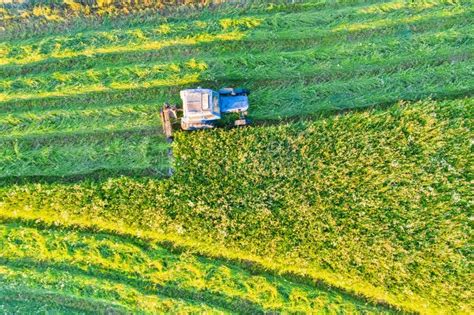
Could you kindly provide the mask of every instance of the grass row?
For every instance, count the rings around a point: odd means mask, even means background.
[[[51,33],[60,33],[69,32],[71,27],[86,31],[92,27],[101,28],[105,26],[118,28],[131,25],[141,25],[147,23],[165,22],[169,19],[177,20],[223,14],[238,14],[242,11],[263,12],[273,11],[310,9],[314,7],[323,8],[328,7],[321,3],[311,1],[302,6],[293,2],[289,5],[289,1],[283,0],[277,0],[270,3],[266,1],[241,1],[237,6],[233,3],[227,5],[225,0],[218,3],[204,3],[196,1],[192,1],[185,4],[177,3],[167,3],[160,1],[144,2],[100,3],[95,1],[85,4],[72,1],[48,1],[31,4],[8,4],[0,9],[0,26],[2,31],[6,31],[3,35],[6,39],[31,37],[33,35],[46,36]],[[35,28],[34,25],[42,27]]]
[[[194,38],[197,42],[210,40],[214,38],[219,39],[219,35],[230,33],[239,34],[244,31],[260,24],[260,20],[249,17],[244,18],[215,20],[208,22],[194,22],[176,25],[170,24],[161,24],[150,29],[144,28],[137,28],[129,30],[91,33],[80,33],[70,37],[56,37],[32,41],[28,44],[22,42],[18,43],[12,42],[3,44],[4,57],[0,62],[5,65],[12,63],[23,64],[51,58],[68,58],[80,55],[91,55],[97,53],[104,53],[125,50],[131,50],[135,48],[139,50],[161,44],[165,46],[169,43],[180,44],[181,41],[185,43]]]
[[[458,64],[447,64],[436,67],[424,67],[402,70],[393,74],[383,74],[375,76],[367,76],[354,81],[350,80],[330,82],[321,82],[317,78],[300,81],[277,82],[254,93],[254,99],[258,100],[253,110],[254,117],[261,119],[271,119],[318,114],[329,111],[368,107],[394,103],[398,100],[418,100],[431,97],[440,99],[447,98],[455,98],[464,95],[472,95],[472,81],[469,74],[472,70],[472,62],[462,62]]]
[[[442,4],[447,2],[441,1],[429,3],[408,3],[401,1],[382,1],[375,0],[339,1],[323,2],[315,0],[291,2],[285,1],[249,1],[241,3],[237,6],[234,4],[210,7],[205,7],[201,10],[195,10],[191,7],[181,7],[171,15],[169,11],[159,14],[152,14],[146,12],[127,15],[122,15],[118,18],[78,17],[71,16],[71,19],[55,21],[18,21],[11,23],[11,27],[5,26],[5,32],[0,35],[7,40],[26,39],[34,37],[39,39],[56,35],[74,34],[78,31],[85,33],[93,31],[107,31],[113,28],[126,29],[172,22],[177,23],[197,19],[207,21],[216,19],[216,17],[231,18],[250,14],[254,15],[283,14],[292,12],[319,11],[324,15],[342,9],[346,11],[359,11],[364,14],[389,12],[403,8],[410,8],[415,11],[431,7],[437,4]],[[4,14],[9,15],[9,11],[0,10],[0,27],[2,20],[9,23]]]
[[[467,210],[470,203],[470,145],[468,139],[472,133],[474,103],[471,98],[443,102],[427,101],[414,104],[401,104],[385,110],[361,111],[309,122],[297,122],[284,125],[178,134],[174,143],[175,173],[168,181],[144,180],[126,178],[70,185],[56,184],[41,184],[4,187],[0,194],[5,213],[27,213],[47,217],[41,212],[60,213],[129,225],[133,227],[213,242],[290,265],[308,269],[331,283],[376,299],[383,300],[407,310],[429,313],[461,312],[468,313],[472,310],[468,261],[470,260]]]
[[[398,40],[400,48],[411,48],[420,41],[427,42],[423,37],[434,33],[438,32],[437,41],[431,40],[430,45],[441,45],[445,39],[443,35],[455,36],[456,32],[462,31],[462,26],[469,26],[469,13],[459,15],[442,19],[430,19],[416,22],[409,26],[402,23],[385,28],[378,28],[376,32],[362,29],[358,32],[350,32],[346,34],[338,32],[315,32],[311,27],[296,27],[289,30],[263,31],[258,34],[248,34],[242,39],[223,42],[208,42],[196,45],[178,45],[161,48],[157,50],[95,55],[93,58],[85,56],[78,56],[73,59],[55,59],[23,65],[13,65],[0,67],[0,72],[5,78],[24,74],[37,72],[41,73],[59,71],[67,69],[87,69],[115,65],[142,64],[146,62],[153,62],[157,59],[165,61],[175,61],[181,58],[186,59],[199,57],[204,58],[212,51],[220,56],[237,57],[243,54],[258,54],[263,51],[268,52],[292,51],[311,48],[317,45],[321,52],[320,57],[327,58],[346,57],[352,53],[348,49],[358,49],[358,54],[366,52],[363,48],[374,50],[375,40],[381,44],[394,46]],[[369,46],[353,45],[354,41],[361,42]],[[350,42],[341,41],[341,37]],[[344,54],[340,53],[344,46]],[[460,42],[463,37],[458,35]],[[470,32],[464,30],[464,35]],[[387,48],[384,52],[391,52]],[[418,38],[421,34],[422,38]]]
[[[54,64],[56,59],[86,56],[130,53],[166,49],[167,47],[206,44],[211,44],[216,41],[224,43],[243,39],[247,41],[267,41],[270,37],[274,40],[281,40],[298,38],[303,39],[315,38],[325,43],[338,41],[341,36],[347,36],[351,38],[363,36],[371,36],[371,32],[375,30],[385,35],[395,30],[399,33],[408,36],[413,32],[423,31],[434,27],[442,30],[444,24],[453,21],[469,20],[470,12],[468,7],[454,7],[448,6],[444,9],[440,8],[424,10],[410,19],[410,10],[395,11],[395,16],[403,16],[388,23],[385,14],[379,14],[375,20],[368,14],[355,15],[350,13],[341,21],[341,13],[335,12],[330,21],[322,18],[321,12],[312,13],[302,13],[280,16],[269,16],[266,21],[255,17],[243,17],[236,19],[223,19],[219,22],[224,31],[218,33],[206,32],[194,35],[185,34],[185,36],[160,39],[150,38],[150,34],[174,33],[170,29],[174,25],[165,24],[148,31],[141,28],[115,34],[113,30],[111,33],[101,32],[90,38],[82,38],[82,33],[68,38],[49,39],[48,41],[14,47],[4,43],[2,50],[5,57],[1,62],[6,65],[11,62],[22,64],[43,62]],[[118,34],[128,34],[134,37],[134,41],[128,38],[120,39]],[[188,27],[199,25],[207,25],[207,22],[192,22]],[[441,16],[445,22],[439,22]],[[2,66],[7,70],[13,68]],[[345,27],[349,25],[353,28]]]
[[[69,110],[65,109],[43,112],[30,112],[14,115],[10,113],[8,114],[0,115],[0,139],[8,137],[22,138],[20,136],[43,135],[50,133],[60,132],[64,133],[71,132],[79,132],[84,131],[89,132],[121,130],[135,128],[138,126],[141,128],[158,128],[160,124],[159,108],[159,104],[129,104],[122,106],[105,106],[100,109],[74,110]]]
[[[71,97],[68,101],[76,105],[74,97],[79,94],[86,94],[85,101],[93,106],[95,102],[93,98],[97,97],[99,102],[105,104],[112,93],[120,93],[123,89],[122,101],[135,100],[143,101],[155,99],[157,104],[167,101],[178,103],[177,91],[193,82],[195,86],[207,82],[212,87],[217,88],[221,85],[244,85],[255,91],[251,98],[253,105],[251,115],[255,118],[274,118],[316,113],[322,109],[361,107],[404,99],[417,99],[429,96],[444,97],[451,93],[460,93],[469,90],[472,86],[471,74],[472,70],[469,48],[459,50],[459,54],[435,56],[430,58],[403,58],[387,64],[380,69],[378,59],[374,64],[357,71],[358,66],[348,63],[343,66],[335,64],[334,69],[330,66],[309,62],[295,65],[296,61],[288,64],[288,71],[283,67],[281,72],[296,70],[292,77],[278,77],[278,72],[272,77],[272,72],[265,73],[263,68],[254,67],[255,71],[249,70],[249,74],[255,74],[251,81],[244,78],[231,79],[231,74],[219,80],[220,84],[215,84],[212,77],[206,78],[204,75],[215,76],[215,72],[201,72],[201,79],[197,73],[183,76],[176,80],[172,77],[148,81],[146,80],[106,86],[101,84],[71,89],[63,88],[57,91],[40,91],[33,93],[13,94],[4,98],[47,98],[65,96]],[[178,84],[173,88],[165,87],[171,82]],[[277,60],[278,56],[273,56],[273,60]],[[255,62],[252,66],[256,66],[259,62]],[[271,63],[267,63],[270,70]]]
[[[85,314],[93,314],[101,311],[106,310],[115,314],[126,314],[127,310],[109,302],[90,299],[84,299],[75,297],[59,292],[52,292],[39,289],[32,289],[26,286],[17,283],[13,284],[3,278],[0,290],[0,310],[6,313],[39,313],[41,312],[48,313],[52,312],[58,314],[76,313]],[[26,269],[24,275],[28,274]]]
[[[0,138],[0,179],[6,177],[15,177],[39,175],[44,176],[62,176],[84,174],[105,169],[118,172],[126,170],[134,170],[147,169],[149,173],[160,175],[168,165],[167,146],[165,140],[161,134],[161,129],[134,129],[117,130],[101,132],[79,132],[75,131],[71,134],[66,132],[52,135],[27,137],[19,139],[4,140]]]
[[[371,77],[378,73],[382,75],[388,72],[408,70],[438,65],[442,63],[466,63],[466,68],[470,67],[472,55],[472,50],[467,42],[454,48],[448,46],[436,49],[432,48],[422,50],[418,49],[414,58],[412,52],[394,54],[390,57],[380,56],[368,58],[361,57],[359,62],[368,64],[363,68],[356,62],[342,62],[338,60],[331,60],[327,63],[319,62],[318,53],[313,50],[309,50],[278,55],[264,55],[251,58],[216,59],[208,63],[192,59],[180,65],[175,63],[119,68],[106,68],[102,70],[90,70],[86,72],[75,72],[57,73],[9,81],[3,81],[4,91],[2,98],[6,101],[19,98],[27,99],[41,97],[64,96],[102,91],[159,86],[178,82],[207,81],[228,82],[250,80],[280,80],[284,78],[319,77],[324,81],[337,80],[345,75],[347,79],[354,78],[354,73]],[[276,61],[281,63],[280,71],[276,72],[273,67]],[[463,78],[462,73],[458,76],[463,80],[469,82]]]
[[[194,58],[167,63],[129,64],[117,64],[108,67],[104,65],[93,68],[86,67],[87,71],[82,70],[55,72],[44,71],[40,74],[32,74],[11,80],[6,78],[0,82],[0,92],[6,92],[10,90],[14,93],[33,88],[40,92],[44,90],[52,90],[59,88],[71,88],[72,83],[76,86],[102,82],[105,86],[115,82],[141,80],[151,80],[173,75],[188,70],[205,70],[207,65],[211,66],[205,77],[209,77],[214,73],[214,79],[240,77],[252,69],[257,68],[268,76],[267,72],[273,70],[270,66],[277,62],[298,73],[298,69],[293,69],[295,61],[304,68],[314,59],[321,62],[340,65],[341,59],[350,56],[355,56],[356,60],[350,60],[353,66],[376,59],[396,57],[402,59],[414,54],[424,58],[423,54],[442,55],[450,52],[456,56],[456,48],[472,54],[469,37],[463,37],[473,28],[469,26],[459,27],[444,31],[424,33],[414,36],[402,47],[399,36],[384,38],[379,41],[365,40],[354,46],[354,44],[340,44],[322,49],[307,49],[298,51],[281,53],[278,42],[265,53],[253,54],[212,57],[205,58],[200,62]],[[247,77],[254,76],[251,72]],[[292,73],[284,73],[288,75]]]
[[[38,282],[38,273],[52,269],[42,281],[50,287],[61,279],[54,273],[67,275],[71,280],[62,290],[63,294],[71,291],[83,298],[96,298],[124,303],[133,309],[139,306],[154,306],[138,302],[138,297],[133,298],[134,293],[145,298],[154,293],[161,297],[183,300],[191,304],[200,304],[232,312],[238,310],[245,313],[262,313],[266,311],[306,312],[311,310],[330,311],[377,311],[377,308],[356,300],[346,298],[338,293],[288,281],[281,277],[253,274],[237,266],[187,253],[175,253],[151,243],[139,244],[126,241],[115,236],[103,234],[89,234],[70,231],[39,230],[19,224],[3,224],[1,242],[4,249],[1,253],[1,259],[7,274],[13,270],[31,266],[33,270],[27,273],[32,275],[25,282]],[[100,285],[98,290],[90,289],[91,284]],[[85,282],[82,290],[78,292],[81,282]],[[124,291],[128,286],[133,292]],[[114,298],[113,293],[122,295]],[[122,290],[118,290],[120,284]]]
[[[0,265],[0,276],[4,285],[0,290],[0,294],[2,302],[0,307],[7,311],[26,312],[37,311],[61,313],[77,312],[88,314],[96,314],[106,310],[115,314],[126,314],[132,312],[144,312],[148,313],[159,312],[174,312],[181,311],[190,312],[223,313],[203,304],[188,302],[178,298],[174,299],[150,294],[145,294],[130,285],[105,279],[101,279],[77,273],[52,269],[39,266],[35,268],[26,266]]]

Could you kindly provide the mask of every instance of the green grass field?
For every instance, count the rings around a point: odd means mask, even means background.
[[[42,16],[19,22],[0,12],[0,162],[0,313],[54,312],[63,313],[131,312],[282,313],[472,313],[472,228],[469,223],[472,205],[472,132],[474,113],[473,10],[472,1],[307,1],[290,4],[261,4],[173,12],[168,16],[133,13],[116,18],[78,17],[43,22],[48,27],[33,29],[28,26]],[[164,101],[179,103],[178,90],[198,86],[243,86],[252,89],[250,115],[255,127],[176,134],[173,162],[168,160],[168,145],[160,129],[159,110]],[[171,178],[164,177],[171,164],[175,171]]]

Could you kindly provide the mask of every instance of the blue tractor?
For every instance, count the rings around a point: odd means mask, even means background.
[[[211,89],[198,88],[194,89],[188,89],[180,91],[180,96],[183,104],[181,109],[166,103],[160,111],[163,129],[168,140],[172,141],[173,124],[179,121],[182,130],[197,130],[211,128],[215,127],[218,120],[222,119],[222,115],[226,113],[237,113],[239,118],[234,121],[234,126],[244,126],[250,124],[246,117],[249,105],[248,100],[249,90],[238,88],[224,88],[217,91]]]

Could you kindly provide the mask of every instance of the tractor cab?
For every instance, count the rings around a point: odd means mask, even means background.
[[[221,119],[223,113],[239,113],[239,118],[234,123],[235,126],[243,126],[248,124],[246,117],[249,105],[248,100],[248,90],[242,89],[224,88],[218,91],[210,89],[198,88],[194,89],[188,89],[180,91],[180,95],[182,102],[182,109],[167,104],[162,108],[161,113],[162,125],[166,136],[171,142],[172,136],[172,122],[180,120],[181,129],[186,130],[195,130],[213,128],[216,121]],[[182,112],[182,116],[178,117],[178,112]]]
[[[181,120],[181,126],[183,130],[191,130],[207,128],[211,128],[213,127],[212,123],[216,120],[221,119],[221,113],[219,103],[219,94],[213,90],[207,89],[191,89],[183,90],[179,93],[183,104],[183,116]]]

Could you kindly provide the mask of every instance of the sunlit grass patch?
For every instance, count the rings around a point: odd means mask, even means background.
[[[385,13],[405,9],[420,10],[427,9],[444,4],[443,1],[415,1],[411,2],[407,1],[391,1],[389,2],[384,2],[372,5],[362,8],[358,9],[358,12],[369,14],[378,13]]]
[[[0,55],[0,65],[33,63],[51,58],[59,59],[64,58],[72,58],[80,56],[87,56],[91,57],[97,54],[105,54],[152,50],[158,50],[166,47],[190,45],[195,45],[217,41],[234,41],[242,39],[247,30],[258,26],[262,21],[257,18],[245,18],[238,19],[226,19],[224,23],[210,25],[199,23],[180,24],[176,25],[164,24],[163,29],[150,29],[143,31],[139,28],[130,29],[125,31],[100,32],[69,37],[62,36],[44,39],[32,44],[23,44],[11,45],[5,44],[4,53]],[[176,36],[171,36],[174,27],[176,27]],[[204,26],[207,30],[202,32]]]
[[[126,90],[142,88],[181,86],[195,84],[199,82],[200,74],[198,73],[192,73],[181,76],[173,76],[163,79],[154,79],[143,82],[112,82],[105,86],[102,84],[94,84],[90,85],[61,88],[55,91],[47,91],[36,93],[18,93],[12,94],[4,93],[0,93],[0,102],[5,102],[13,100],[24,100],[40,98],[65,97],[70,96],[102,92],[121,90]]]
[[[470,9],[465,9],[461,7],[455,7],[453,8],[445,9],[424,15],[420,15],[404,16],[390,19],[384,18],[368,22],[356,23],[349,22],[345,24],[339,25],[333,29],[334,32],[347,31],[353,32],[355,31],[375,29],[389,26],[398,24],[401,25],[407,25],[424,20],[433,19],[440,19],[463,14]]]
[[[27,264],[31,267],[26,283],[33,287],[42,285],[55,291],[69,292],[78,297],[87,298],[108,297],[133,310],[148,310],[162,300],[173,302],[186,309],[186,302],[191,305],[197,303],[230,311],[237,306],[246,311],[261,312],[266,310],[285,311],[335,310],[342,311],[347,310],[377,312],[378,308],[344,296],[337,292],[287,280],[281,277],[262,274],[253,274],[243,268],[228,262],[197,256],[190,252],[176,253],[151,242],[145,243],[130,240],[109,234],[95,235],[82,232],[38,229],[16,224],[5,224],[0,227],[0,241],[5,245],[0,253],[0,276],[8,283],[14,282]],[[157,294],[153,304],[137,303],[139,298],[150,299],[152,293]],[[59,274],[70,280],[62,289],[58,288]],[[43,278],[39,278],[38,271],[45,267],[49,270]],[[82,293],[77,287],[84,286]],[[299,303],[294,303],[297,294]],[[53,267],[59,267],[57,273]],[[135,294],[127,293],[129,289]],[[98,288],[90,293],[93,287]]]

